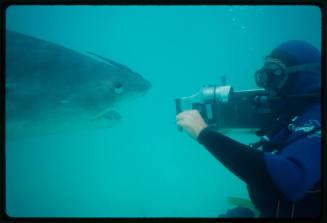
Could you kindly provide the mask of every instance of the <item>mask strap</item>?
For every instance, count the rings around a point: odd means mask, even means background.
[[[307,63],[309,64],[304,64],[288,67],[285,70],[286,73],[293,73],[301,71],[305,71],[314,72],[312,73],[320,74],[321,72],[321,64],[319,63]]]

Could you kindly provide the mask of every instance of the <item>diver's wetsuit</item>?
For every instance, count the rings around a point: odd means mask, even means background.
[[[320,128],[321,118],[321,104],[314,104],[299,114],[292,130],[285,141],[287,145],[283,147],[275,153],[271,152],[265,152],[240,143],[234,140],[208,128],[204,129],[200,134],[198,138],[198,142],[205,146],[208,151],[217,158],[220,162],[241,179],[246,182],[251,200],[261,213],[261,217],[273,218],[277,217],[286,218],[319,217],[321,214],[321,195],[320,191],[321,169],[321,132],[319,130],[293,141],[294,138],[309,132],[314,128]],[[276,141],[283,136],[286,129],[283,129],[271,139]]]

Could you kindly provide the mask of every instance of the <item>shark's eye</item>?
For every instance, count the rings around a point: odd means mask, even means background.
[[[121,83],[119,82],[115,84],[114,88],[114,92],[117,94],[121,94],[123,91],[123,87]]]

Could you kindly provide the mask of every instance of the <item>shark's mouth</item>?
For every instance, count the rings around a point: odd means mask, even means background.
[[[118,112],[114,110],[110,107],[111,108],[107,108],[95,115],[89,120],[94,121],[102,118],[112,120],[117,120],[121,119],[121,116],[119,112],[118,114]]]

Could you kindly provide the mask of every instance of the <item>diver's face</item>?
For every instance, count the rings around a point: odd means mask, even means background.
[[[265,60],[264,66],[259,70],[255,73],[255,80],[258,86],[267,89],[273,89],[280,88],[284,85],[287,78],[287,76],[284,71],[285,69],[285,65],[279,60],[275,58],[267,57]]]

